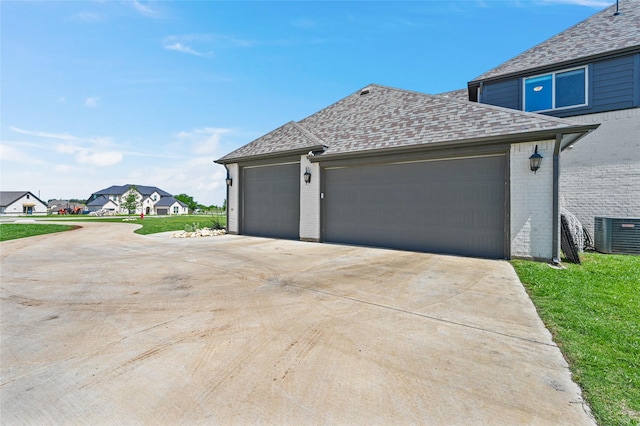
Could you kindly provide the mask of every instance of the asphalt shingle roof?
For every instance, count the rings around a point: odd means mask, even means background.
[[[183,207],[187,207],[187,205],[173,197],[163,197],[154,205],[157,207],[168,207],[172,206],[175,202],[177,202]]]
[[[323,155],[348,153],[388,148],[423,145],[434,143],[496,137],[536,131],[565,129],[580,124],[573,121],[455,99],[437,95],[432,95],[375,85],[371,85],[296,123],[291,122],[265,135],[221,158],[218,162],[227,163],[243,158],[268,154],[283,153],[302,148],[317,146],[319,141],[327,147]]]
[[[616,6],[613,5],[568,29],[556,35],[474,79],[474,81],[482,80],[514,74],[543,67],[569,62],[635,47],[640,48],[640,0],[619,0],[620,15],[614,16]]]
[[[131,186],[135,186],[137,190],[140,194],[144,196],[148,196],[156,192],[162,197],[171,196],[171,194],[156,187],[150,186],[137,185],[129,184],[120,186],[116,185],[101,190],[94,193],[96,195],[122,195],[128,191]]]
[[[27,194],[29,194],[39,201],[45,205],[47,204],[43,202],[29,191],[0,191],[0,206],[5,207],[9,206],[19,199]]]
[[[109,198],[105,195],[101,195],[89,202],[87,204],[88,207],[98,206],[102,206],[106,204],[109,200]]]
[[[443,96],[448,98],[455,99],[461,101],[469,101],[468,90],[468,89],[464,88],[466,89],[460,89],[452,91],[440,93],[438,96]]]
[[[220,160],[227,159],[247,157],[287,151],[310,149],[324,144],[316,138],[305,129],[295,122],[292,121],[270,132],[230,153]]]

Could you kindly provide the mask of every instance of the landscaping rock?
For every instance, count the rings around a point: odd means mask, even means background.
[[[221,229],[216,229],[204,228],[202,229],[198,229],[192,232],[182,231],[177,232],[171,235],[170,238],[191,238],[204,237],[225,235],[227,230]]]

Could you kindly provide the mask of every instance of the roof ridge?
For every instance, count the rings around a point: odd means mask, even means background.
[[[305,126],[298,122],[293,121],[289,122],[297,129],[307,137],[317,144],[317,145],[328,146],[324,141],[308,130]]]

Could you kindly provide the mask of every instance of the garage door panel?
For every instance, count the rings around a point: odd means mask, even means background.
[[[488,157],[329,169],[325,169],[325,241],[413,250],[500,258],[504,257],[505,201],[505,156]]]
[[[299,219],[300,215],[299,198],[299,173],[300,167],[298,163],[260,167],[244,168],[243,173],[244,183],[243,223],[242,234],[276,238],[299,239]]]

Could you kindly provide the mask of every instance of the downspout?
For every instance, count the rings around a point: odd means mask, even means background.
[[[559,187],[560,165],[559,159],[561,143],[563,135],[559,132],[556,136],[553,157],[553,208],[552,216],[553,214],[552,239],[552,263],[556,265],[560,265],[560,258],[558,238],[560,231],[559,222],[560,218],[559,205]]]

